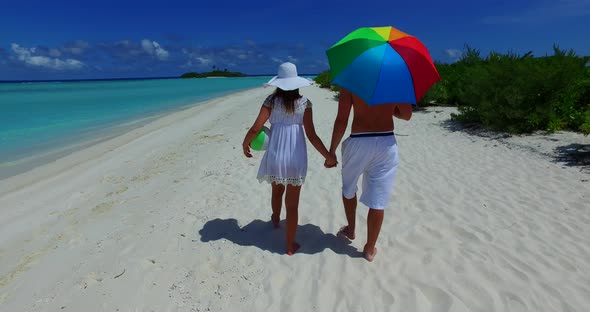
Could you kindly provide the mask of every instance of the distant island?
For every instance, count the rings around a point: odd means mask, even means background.
[[[212,71],[200,73],[194,72],[188,72],[181,75],[180,78],[197,78],[218,77],[245,77],[248,75],[238,72],[231,72],[226,69],[222,70],[214,68]]]

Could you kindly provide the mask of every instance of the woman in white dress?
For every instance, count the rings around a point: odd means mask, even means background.
[[[284,63],[279,66],[278,75],[269,81],[268,84],[277,87],[274,93],[266,98],[254,123],[245,136],[243,143],[243,151],[246,157],[251,158],[250,145],[268,119],[271,124],[271,131],[269,144],[261,162],[258,174],[258,180],[271,183],[272,189],[272,197],[271,201],[272,211],[271,219],[275,227],[279,227],[283,196],[285,193],[286,219],[286,253],[291,256],[300,246],[295,240],[298,220],[298,207],[301,187],[305,180],[307,169],[307,152],[305,138],[306,135],[310,142],[326,160],[326,166],[336,166],[336,159],[331,155],[315,132],[312,115],[312,104],[307,98],[300,95],[298,88],[311,85],[308,79],[298,77],[295,65],[291,63]]]

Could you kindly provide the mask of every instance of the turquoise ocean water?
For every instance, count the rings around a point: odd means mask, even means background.
[[[249,77],[245,78],[187,79],[127,80],[99,81],[14,83],[0,83],[0,178],[19,173],[42,163],[56,158],[102,137],[120,134],[152,117],[184,108],[212,98],[239,91],[262,86],[270,77]]]

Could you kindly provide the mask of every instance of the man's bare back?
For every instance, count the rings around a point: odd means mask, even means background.
[[[411,118],[412,111],[410,105],[384,104],[372,106],[367,105],[361,98],[352,93],[347,90],[343,89],[340,94],[340,101],[343,106],[353,107],[353,119],[351,133],[374,132],[394,131],[394,122],[392,116],[407,120]]]

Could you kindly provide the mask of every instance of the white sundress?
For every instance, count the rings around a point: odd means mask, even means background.
[[[311,102],[306,98],[302,97],[295,101],[295,110],[292,114],[287,112],[280,98],[275,98],[273,106],[270,101],[274,98],[272,95],[265,100],[263,105],[267,107],[271,107],[271,113],[269,119],[271,126],[271,132],[269,144],[260,164],[257,179],[261,182],[265,181],[278,184],[300,186],[304,183],[307,171],[307,158],[306,141],[303,126],[303,117],[305,109],[312,106]]]

